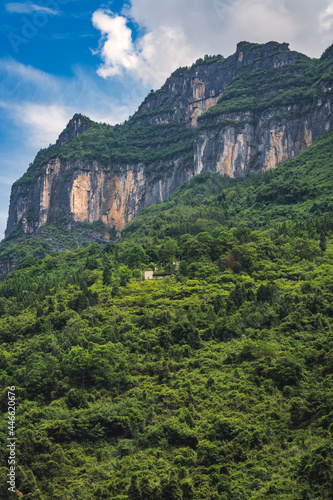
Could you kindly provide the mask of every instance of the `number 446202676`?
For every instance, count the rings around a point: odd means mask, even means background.
[[[16,400],[15,393],[15,386],[10,386],[12,387],[8,387],[8,428],[10,432],[10,435],[13,435],[15,426],[14,424],[15,422],[15,398]]]

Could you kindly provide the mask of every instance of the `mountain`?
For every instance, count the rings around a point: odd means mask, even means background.
[[[246,177],[232,178],[215,173],[205,172],[182,184],[171,197],[161,203],[144,209],[140,216],[124,227],[120,241],[129,246],[139,240],[150,246],[155,241],[171,238],[177,239],[183,234],[195,235],[201,232],[211,231],[222,226],[229,228],[238,227],[247,227],[253,229],[278,227],[282,225],[295,223],[311,227],[319,234],[327,232],[332,227],[333,197],[333,131],[325,133],[311,146],[295,158],[281,164],[276,169],[251,174]],[[109,242],[101,236],[105,229],[103,223],[98,221],[91,224],[81,224],[73,230],[59,225],[55,226],[45,225],[37,232],[30,234],[25,234],[15,229],[0,245],[0,275],[2,279],[19,265],[28,265],[55,252],[86,247],[93,243],[104,246]]]
[[[251,46],[242,43],[233,59],[207,58],[190,68],[179,69],[166,84],[164,100],[160,91],[150,94],[134,117],[122,126],[106,127],[77,114],[52,148],[40,152],[25,176],[13,186],[11,210],[22,209],[25,218],[15,225],[0,246],[0,272],[7,275],[0,283],[0,378],[3,388],[0,405],[4,417],[0,422],[0,498],[6,500],[13,497],[7,481],[15,477],[16,496],[44,500],[78,499],[153,500],[331,500],[333,496],[333,355],[333,131],[330,124],[332,49],[328,49],[318,62],[289,51],[286,45]],[[286,151],[299,132],[300,141],[294,156],[272,168],[260,164],[262,157],[273,158],[278,149],[267,150],[231,175],[220,175],[203,149],[203,170],[194,175],[196,141],[205,136],[207,148],[219,143],[228,129],[243,135],[266,130],[269,136],[284,126],[281,142]],[[111,229],[99,219],[87,223],[84,210],[102,206],[109,193],[101,179],[132,179],[137,164],[148,187],[169,182],[175,189],[169,198],[147,208],[138,198],[135,218],[122,229],[120,238],[108,241],[121,226]],[[222,67],[227,85],[222,97],[208,109],[186,106],[193,73],[199,69],[215,87]],[[114,212],[121,210],[124,191],[117,189]],[[258,148],[267,138],[265,134],[255,136],[250,148]],[[141,280],[143,271],[154,269],[156,280]],[[9,432],[18,439],[8,452]],[[129,203],[136,188],[135,184],[125,192]],[[177,188],[177,175],[190,178]],[[70,212],[70,200],[75,208],[81,203],[82,212]],[[312,140],[304,140],[305,122]],[[298,101],[287,111],[289,99]],[[8,456],[15,462],[9,470]],[[245,115],[253,120],[243,124]],[[83,213],[81,223],[74,217]],[[89,182],[97,182],[95,192]],[[124,210],[123,220],[131,218]]]
[[[333,398],[332,394],[333,370],[333,216],[333,133],[329,131],[298,156],[272,170],[234,179],[207,171],[184,183],[170,199],[146,209],[124,229],[120,240],[40,257],[56,239],[65,247],[84,234],[46,225],[36,233],[5,241],[8,255],[25,250],[32,252],[0,285],[0,379],[4,388],[0,397],[1,412],[6,416],[0,422],[0,498],[10,500],[13,492],[8,491],[8,431],[15,434],[15,488],[19,497],[40,499],[119,500],[331,500],[333,496]],[[141,281],[141,271],[157,268],[160,280]],[[6,415],[16,398],[15,428]]]
[[[176,70],[159,91],[150,93],[132,118],[122,125],[111,126],[92,122],[89,118],[76,113],[53,146],[40,151],[24,176],[13,185],[6,233],[7,237],[20,231],[27,234],[37,233],[45,224],[70,228],[81,224],[101,221],[106,239],[119,234],[125,225],[139,215],[144,208],[166,199],[186,181],[203,172],[216,172],[233,178],[242,177],[252,172],[264,171],[275,168],[278,164],[298,155],[326,131],[332,129],[332,74],[333,50],[331,45],[318,61],[290,50],[287,43],[270,42],[262,45],[240,42],[235,54],[226,59],[222,56],[206,57],[187,67]]]

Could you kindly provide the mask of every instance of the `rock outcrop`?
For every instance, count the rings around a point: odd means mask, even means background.
[[[139,108],[137,116],[140,120],[145,119],[153,124],[170,123],[197,125],[197,118],[208,109],[216,104],[235,76],[240,72],[246,71],[253,72],[269,68],[281,69],[290,67],[308,58],[301,54],[294,51],[290,51],[287,43],[270,42],[263,45],[240,42],[237,46],[237,50],[235,54],[225,59],[221,56],[199,60],[190,68],[180,68],[168,79],[161,89],[148,95]]]
[[[8,228],[13,227],[20,221],[23,232],[32,233],[45,224],[63,224],[69,227],[74,223],[91,223],[100,219],[106,227],[119,233],[126,223],[138,216],[143,207],[160,202],[171,195],[183,182],[192,177],[184,171],[170,164],[170,175],[152,184],[142,164],[133,165],[127,164],[121,166],[116,173],[95,161],[90,165],[86,165],[79,159],[75,164],[75,171],[72,164],[68,162],[61,163],[57,157],[46,165],[26,195],[22,196],[20,186],[13,188],[8,223]],[[104,236],[108,239],[108,233]]]
[[[56,144],[37,157],[25,176],[13,185],[6,236],[19,224],[24,232],[31,233],[46,224],[63,224],[69,227],[75,223],[103,221],[107,230],[119,233],[126,223],[138,216],[143,208],[166,199],[186,180],[205,171],[219,172],[232,177],[242,176],[250,172],[270,169],[300,153],[325,131],[333,128],[332,108],[333,98],[333,83],[328,68],[332,63],[332,50],[325,51],[322,59],[314,62],[302,54],[289,50],[288,44],[272,42],[262,45],[240,42],[235,54],[225,59],[219,56],[197,61],[191,68],[180,68],[171,76],[160,90],[149,94],[136,113],[123,127],[140,127],[143,131],[147,126],[147,141],[136,147],[147,153],[147,160],[133,161],[125,160],[132,144],[114,139],[114,128],[110,126],[105,136],[113,139],[110,156],[100,156],[99,146],[92,144],[88,135],[99,126],[82,115],[75,115],[61,134]],[[167,139],[158,137],[169,128],[173,135],[166,155],[163,148]],[[83,142],[83,149],[90,147],[90,158],[83,157],[80,149],[73,149],[79,139]],[[175,130],[180,134],[187,130],[188,144],[185,149]],[[119,159],[114,161],[113,154],[116,147]],[[117,133],[121,138],[122,126],[118,126]],[[158,160],[151,160],[153,149]],[[154,142],[149,142],[150,135],[154,136]],[[65,150],[73,144],[72,150]]]
[[[59,136],[58,140],[56,141],[56,145],[61,146],[65,144],[69,141],[80,136],[83,133],[91,126],[93,122],[89,119],[80,114],[75,114],[68,124],[66,128]]]

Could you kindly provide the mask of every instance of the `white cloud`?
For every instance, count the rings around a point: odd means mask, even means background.
[[[63,106],[56,104],[42,104],[27,102],[22,102],[18,104],[9,104],[0,101],[0,107],[9,113],[13,122],[24,132],[23,139],[25,143],[31,147],[38,149],[46,147],[50,144],[54,144],[60,133],[65,127],[76,111],[84,111],[78,110],[70,106]],[[112,114],[102,110],[94,112],[90,109],[89,117],[96,122],[116,123],[120,122]],[[124,108],[125,116],[127,118],[128,109]]]
[[[42,145],[47,145],[50,143],[54,143],[58,136],[60,131],[64,129],[69,119],[72,115],[72,112],[63,107],[56,105],[46,105],[25,103],[23,106],[19,105],[15,110],[16,118],[25,125],[29,126],[29,141],[31,145],[38,147]]]
[[[12,59],[0,59],[0,74],[3,86],[2,91],[2,101],[0,107],[7,112],[8,117],[21,132],[23,141],[31,147],[37,148],[44,147],[55,141],[59,134],[75,111],[70,105],[59,100],[59,96],[66,82],[62,79],[55,77],[33,67],[18,62]]]
[[[30,13],[39,12],[50,15],[59,15],[59,11],[55,10],[51,8],[40,6],[31,2],[25,3],[16,2],[12,2],[10,3],[6,3],[5,6],[7,12],[14,13],[21,13],[19,14],[26,13]]]
[[[100,80],[93,68],[90,72],[85,68],[73,65],[73,77],[62,77],[49,74],[31,66],[20,63],[11,58],[2,58],[0,62],[0,115],[2,120],[0,130],[0,160],[2,177],[0,177],[0,209],[3,213],[0,217],[0,240],[5,226],[7,214],[6,209],[9,203],[10,185],[25,172],[39,149],[47,146],[55,141],[68,122],[77,111],[84,114],[94,120],[113,124],[121,122],[134,112],[145,96],[147,92],[143,87],[124,80],[116,84]]]
[[[197,51],[188,43],[184,34],[180,27],[165,26],[161,26],[159,30],[150,32],[139,41],[138,46],[141,52],[143,61],[145,64],[138,69],[137,74],[143,81],[152,83],[154,87],[160,86],[169,77],[171,72],[181,66],[192,64],[197,57]]]
[[[69,120],[74,113],[79,112],[85,114],[94,120],[107,122],[113,124],[124,121],[139,105],[147,93],[147,90],[134,86],[129,89],[122,87],[122,92],[113,92],[108,82],[101,88],[100,82],[94,72],[90,73],[79,67],[73,66],[74,76],[70,78],[51,75],[33,67],[18,62],[10,58],[0,59],[0,66],[1,94],[2,100],[8,104],[8,110],[13,109],[13,116],[9,115],[11,119],[17,115],[17,111],[22,107],[37,105],[48,106],[52,105],[65,110]],[[16,119],[16,123],[20,122]]]
[[[26,132],[25,140],[32,146],[38,148],[47,146],[50,143],[54,143],[58,136],[59,132],[63,130],[72,114],[67,108],[56,105],[47,105],[25,102],[18,104],[8,104],[0,101],[0,107],[10,112],[14,121],[18,126],[25,128]]]
[[[100,9],[93,13],[92,21],[94,26],[101,31],[103,38],[101,51],[101,55],[104,61],[104,65],[98,69],[98,74],[103,77],[113,76],[122,73],[122,69],[133,71],[140,65],[140,58],[136,53],[132,41],[132,32],[126,25],[127,19],[121,16],[114,15],[109,11],[104,11]]]
[[[271,0],[181,0],[172,0],[156,2],[155,0],[132,0],[130,9],[123,12],[149,31],[157,32],[163,26],[171,26],[180,27],[183,32],[187,44],[198,51],[200,56],[206,53],[221,53],[226,56],[233,54],[237,42],[243,40],[262,43],[272,40],[290,42],[292,48],[305,52],[312,56],[319,56],[324,48],[319,29],[318,12],[327,7],[328,0],[282,0],[278,2]]]
[[[242,40],[261,43],[270,41],[289,42],[292,50],[296,50],[318,58],[327,45],[327,33],[324,38],[320,31],[330,29],[333,24],[333,3],[327,4],[327,0],[319,0],[315,3],[308,0],[240,0],[163,0],[131,0],[131,4],[124,7],[121,15],[114,15],[110,11],[99,9],[93,15],[93,24],[102,33],[98,53],[103,61],[97,73],[105,78],[128,73],[138,80],[151,84],[155,88],[159,87],[174,69],[180,66],[188,65],[205,54],[213,54],[222,53],[225,57],[235,52],[236,44]],[[134,42],[128,21],[137,24],[141,33]],[[318,19],[318,11],[322,13]]]
[[[54,86],[55,82],[55,78],[53,76],[46,73],[29,65],[25,65],[13,59],[9,58],[0,59],[0,72],[5,73],[8,77],[13,78],[18,82],[25,85],[28,83],[32,84],[37,85],[42,88]]]
[[[253,41],[265,42],[273,39],[277,39],[281,41],[289,41],[294,37],[298,30],[294,20],[285,7],[280,3],[270,0],[259,0],[251,2],[243,2],[237,12],[237,16],[232,16],[231,23],[228,29],[235,31],[238,29],[242,34],[242,39]]]
[[[330,30],[333,26],[333,2],[331,2],[319,15],[319,20],[321,29],[324,31]]]
[[[172,71],[182,64],[192,62],[194,53],[187,45],[182,30],[177,27],[163,26],[157,31],[151,31],[139,39],[135,45],[132,39],[132,31],[127,25],[128,19],[123,16],[115,15],[109,11],[100,9],[94,12],[92,19],[93,24],[102,34],[99,53],[103,61],[97,72],[103,78],[123,74],[124,70],[145,84],[152,84],[156,87],[162,84]]]

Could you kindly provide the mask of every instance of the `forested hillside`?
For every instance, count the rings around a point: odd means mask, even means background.
[[[237,180],[206,173],[183,185],[170,200],[146,210],[140,218],[126,227],[120,242],[55,253],[41,260],[31,247],[21,265],[0,284],[0,374],[2,386],[1,409],[6,418],[8,386],[16,386],[16,486],[21,498],[49,499],[186,500],[330,500],[333,495],[333,401],[332,390],[333,364],[332,349],[333,303],[332,134],[326,134],[302,155],[272,171]],[[1,420],[1,464],[7,464],[7,419]],[[157,268],[164,279],[140,282],[141,270]],[[11,498],[6,485],[8,468],[1,466],[0,498]]]

